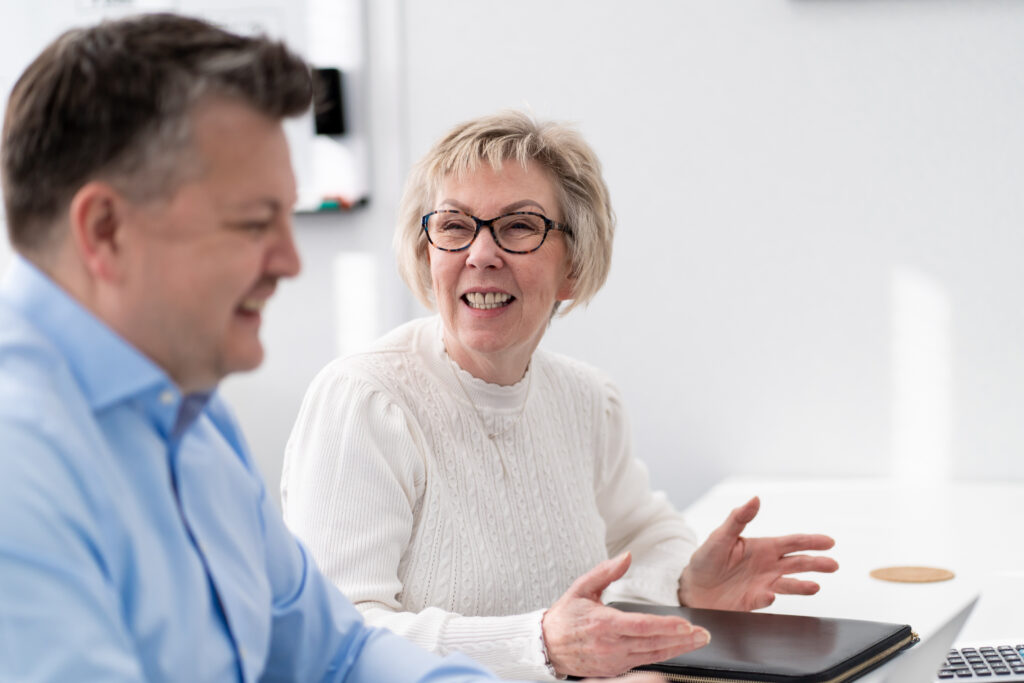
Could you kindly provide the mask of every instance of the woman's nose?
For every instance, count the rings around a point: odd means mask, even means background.
[[[485,228],[481,230],[469,248],[466,263],[471,266],[478,268],[501,267],[503,263],[502,251],[496,243],[490,230]]]

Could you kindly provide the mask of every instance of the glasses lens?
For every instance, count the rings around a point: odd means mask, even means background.
[[[475,223],[472,218],[465,214],[455,211],[440,211],[429,216],[427,224],[427,230],[430,240],[435,246],[445,249],[459,249],[469,244],[473,239],[476,228]]]
[[[542,215],[529,213],[519,213],[502,216],[494,222],[494,229],[499,245],[506,249],[514,251],[530,251],[539,247],[544,240],[546,229],[546,221]]]

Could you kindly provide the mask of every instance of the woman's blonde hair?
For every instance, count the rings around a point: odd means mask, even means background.
[[[575,129],[563,123],[537,120],[519,111],[506,111],[465,122],[455,127],[412,168],[402,197],[394,243],[401,275],[416,297],[429,308],[434,308],[428,253],[429,245],[421,225],[421,217],[435,209],[433,203],[444,179],[453,174],[458,178],[473,170],[484,160],[497,170],[505,160],[526,165],[532,161],[539,163],[554,178],[563,221],[571,229],[567,235],[570,258],[570,275],[574,279],[573,302],[563,310],[563,314],[579,304],[588,302],[604,284],[610,267],[615,219],[597,155]]]

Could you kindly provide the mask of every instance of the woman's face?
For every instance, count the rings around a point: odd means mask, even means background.
[[[495,243],[489,230],[484,228],[466,251],[446,252],[428,246],[433,291],[444,326],[445,343],[449,354],[462,368],[487,381],[509,385],[522,378],[530,359],[548,324],[555,302],[571,298],[572,288],[567,247],[564,234],[558,230],[551,230],[539,250],[526,254],[512,254],[502,251]],[[455,209],[486,220],[514,211],[534,211],[558,223],[564,221],[556,197],[555,185],[544,168],[534,161],[525,167],[515,161],[506,161],[500,170],[495,170],[486,162],[460,179],[453,175],[445,178],[431,210]]]

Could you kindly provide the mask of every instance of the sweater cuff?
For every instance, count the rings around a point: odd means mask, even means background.
[[[443,643],[448,651],[459,651],[474,659],[504,678],[552,680],[543,645],[542,618],[545,610],[538,610],[527,614],[497,617],[457,617],[448,621],[444,629]]]
[[[614,582],[605,590],[602,599],[605,603],[617,600],[650,604],[679,605],[678,589],[681,576],[695,549],[694,545],[681,536],[668,542],[664,542],[635,554],[630,568],[622,578]]]
[[[675,567],[654,567],[633,565],[624,578],[610,584],[602,596],[603,602],[623,601],[665,605],[679,605],[678,591],[682,565],[677,572]]]

